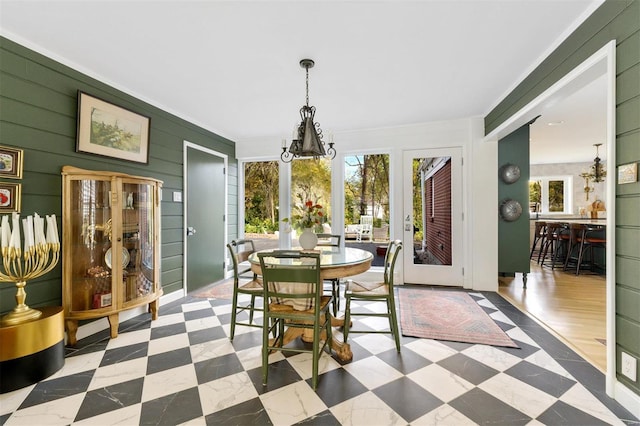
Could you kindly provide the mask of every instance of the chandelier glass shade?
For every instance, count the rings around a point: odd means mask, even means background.
[[[336,153],[333,141],[328,142],[328,149],[325,149],[322,130],[319,123],[315,122],[315,114],[316,110],[315,106],[309,106],[309,77],[308,79],[309,68],[314,67],[314,61],[310,59],[304,59],[300,61],[300,66],[306,70],[306,103],[300,110],[300,124],[296,126],[293,139],[287,151],[286,140],[283,140],[281,160],[285,162],[290,162],[295,158],[300,158],[309,157],[318,158],[327,156],[332,159],[335,158]]]

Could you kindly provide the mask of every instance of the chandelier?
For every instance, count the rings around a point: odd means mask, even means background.
[[[589,172],[584,172],[579,175],[585,180],[584,191],[586,195],[586,200],[589,201],[589,193],[593,192],[596,189],[594,187],[590,186],[590,182],[597,183],[603,182],[606,176],[606,172],[599,156],[599,147],[603,144],[599,143],[600,144],[593,144],[596,148],[596,156],[593,165],[591,165]]]
[[[593,182],[598,183],[603,182],[606,175],[606,171],[601,163],[601,159],[599,157],[599,147],[603,144],[599,143],[594,145],[596,148],[596,156],[594,160],[594,164],[591,167],[591,171],[590,176]]]
[[[309,106],[309,68],[313,67],[315,63],[310,59],[304,59],[300,61],[300,66],[306,70],[306,104],[300,110],[301,121],[294,131],[294,137],[288,151],[285,140],[283,140],[281,159],[284,162],[290,162],[295,158],[309,157],[318,158],[326,156],[332,159],[335,158],[336,152],[333,146],[334,144],[332,140],[328,143],[329,148],[325,151],[325,144],[322,139],[323,135],[322,130],[319,123],[314,122],[314,118],[316,109],[315,106]]]

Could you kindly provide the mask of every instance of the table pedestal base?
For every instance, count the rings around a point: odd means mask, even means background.
[[[309,343],[313,342],[313,331],[309,329],[305,329],[294,327],[288,327],[285,331],[282,341],[282,345],[285,346],[294,340],[299,337],[305,342]],[[353,355],[349,344],[332,337],[332,339],[329,343],[330,348],[335,351],[337,358],[342,362],[348,362],[352,361]],[[332,327],[340,327],[344,326],[344,318],[337,318],[331,317],[331,323]],[[326,333],[323,329],[319,338],[325,342],[327,338]]]

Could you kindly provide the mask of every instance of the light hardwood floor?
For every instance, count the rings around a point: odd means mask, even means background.
[[[576,276],[574,272],[564,272],[560,269],[552,270],[548,267],[540,267],[534,260],[531,264],[531,271],[528,275],[527,288],[523,288],[521,275],[517,274],[516,278],[500,277],[498,292],[515,306],[532,316],[584,358],[604,373],[606,372],[606,313],[606,277],[602,275],[594,275],[587,273]]]

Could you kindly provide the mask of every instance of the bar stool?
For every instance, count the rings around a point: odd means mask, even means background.
[[[546,233],[541,256],[541,266],[544,266],[545,259],[549,259],[551,263],[551,268],[555,270],[558,254],[562,246],[566,246],[568,241],[568,228],[567,224],[556,222],[546,222]],[[564,259],[561,263],[564,264]]]
[[[545,239],[546,231],[546,222],[542,221],[535,221],[534,237],[530,253],[530,260],[531,260],[538,244],[539,243],[537,263],[540,263],[540,258]]]
[[[604,227],[595,225],[597,226],[586,226],[583,232],[583,236],[581,240],[576,272],[576,275],[579,275],[581,263],[585,254],[588,250],[589,258],[589,263],[591,271],[595,273],[594,268],[596,266],[593,250],[596,248],[600,248],[606,251],[606,235],[603,235],[604,231]]]
[[[570,230],[568,246],[564,264],[563,269],[565,272],[570,268],[575,267],[577,272],[579,270],[579,266],[580,248],[586,227],[586,225],[577,223],[570,223]]]
[[[602,234],[605,228],[598,226],[591,226],[584,224],[571,224],[571,237],[568,251],[568,255],[565,262],[564,270],[575,267],[577,276],[582,268],[588,265],[593,272],[596,265],[593,250],[596,248],[606,249],[606,236]]]

